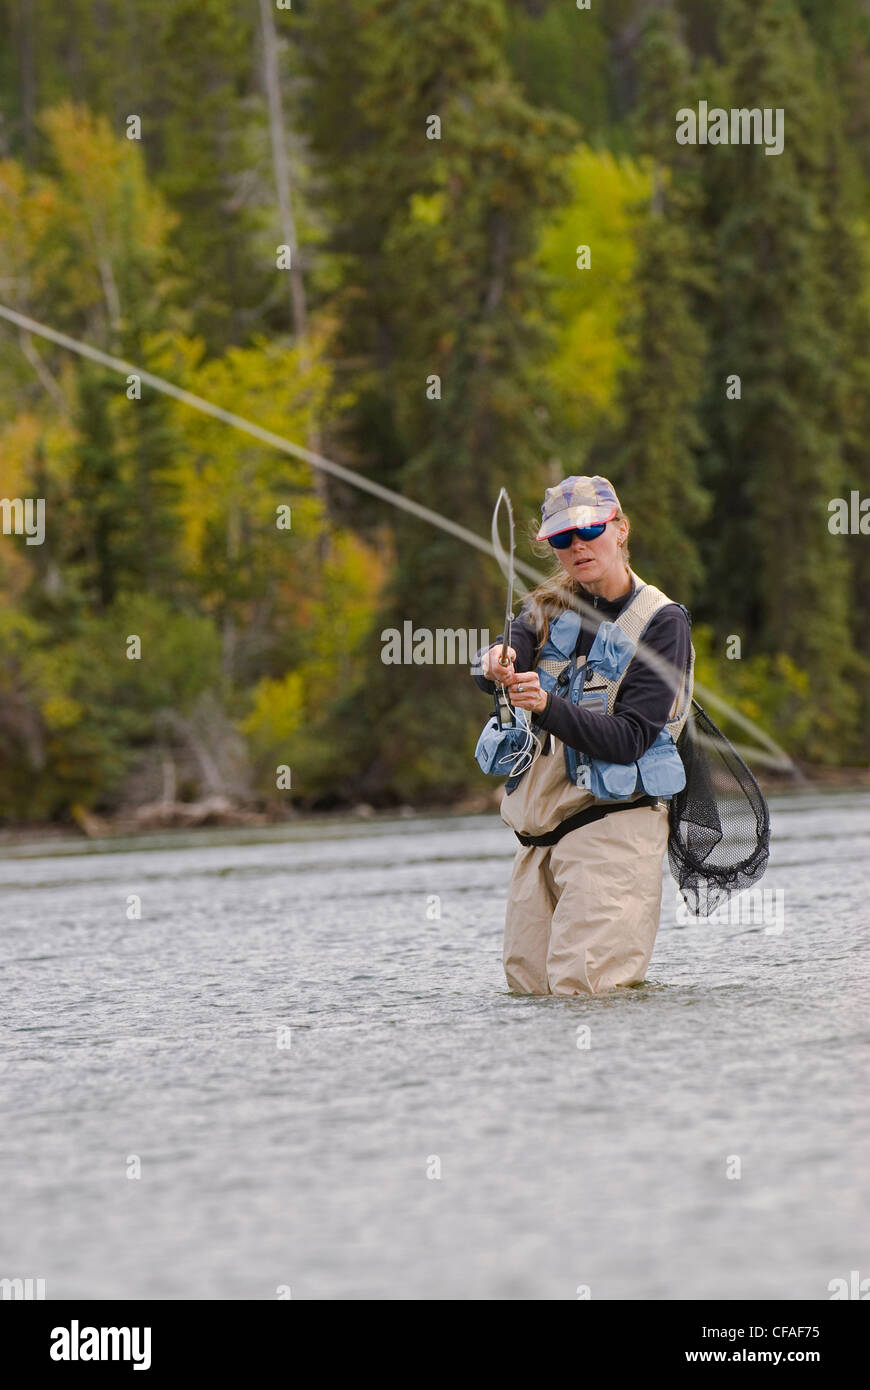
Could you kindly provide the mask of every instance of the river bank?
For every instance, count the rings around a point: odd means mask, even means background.
[[[153,832],[186,832],[200,827],[247,828],[290,826],[302,822],[316,824],[438,816],[460,816],[497,810],[502,796],[502,782],[446,804],[435,802],[378,807],[362,802],[326,809],[302,806],[283,806],[280,811],[260,808],[217,796],[194,802],[152,803],[123,814],[103,816],[77,806],[73,820],[50,823],[0,825],[0,847],[32,841],[48,841],[79,837],[92,840],[123,838]],[[870,768],[847,768],[797,763],[797,776],[772,775],[758,768],[753,771],[766,795],[802,795],[818,790],[857,791],[870,790]]]

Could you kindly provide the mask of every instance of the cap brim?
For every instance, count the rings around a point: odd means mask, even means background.
[[[543,523],[536,539],[541,540],[575,528],[584,528],[608,522],[615,517],[618,509],[613,504],[604,503],[593,506],[587,505],[563,509]]]

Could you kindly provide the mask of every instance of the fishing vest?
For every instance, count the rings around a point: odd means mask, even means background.
[[[645,583],[631,571],[637,589],[614,621],[601,622],[587,657],[574,657],[582,622],[581,614],[569,608],[550,624],[547,640],[541,650],[536,669],[543,689],[561,696],[573,704],[603,714],[612,714],[620,686],[643,633],[658,610],[674,601],[656,587]],[[692,645],[682,688],[677,691],[668,719],[649,749],[635,763],[623,764],[594,758],[564,743],[566,775],[572,784],[587,789],[596,799],[625,801],[640,791],[667,799],[685,787],[685,769],[675,743],[691,710],[695,653]],[[505,792],[510,795],[529,769],[505,782]]]

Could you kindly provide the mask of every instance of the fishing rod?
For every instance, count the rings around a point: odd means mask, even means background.
[[[501,487],[492,515],[491,534],[493,547],[503,572],[505,568],[503,561],[506,557],[507,577],[507,593],[505,619],[500,664],[504,669],[511,663],[509,654],[511,634],[514,582],[514,521],[511,502],[506,489]],[[501,730],[512,727],[515,720],[506,685],[495,678],[495,713]],[[505,558],[498,531],[498,513],[503,500],[505,504],[508,518],[509,551]]]
[[[510,647],[513,612],[514,580],[514,522],[511,502],[506,489],[501,487],[493,512],[491,526],[492,550],[507,581],[505,620],[499,663],[504,674],[501,682],[492,666],[494,711],[478,740],[475,756],[482,771],[496,775],[515,776],[526,770],[533,760],[536,744],[525,710],[511,704],[505,675],[511,662]],[[505,552],[498,531],[499,510],[503,502],[507,510],[509,552]]]

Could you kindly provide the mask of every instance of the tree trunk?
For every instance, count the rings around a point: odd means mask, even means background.
[[[263,49],[263,71],[268,104],[273,167],[278,206],[281,243],[290,247],[289,289],[293,328],[299,351],[301,368],[304,375],[310,365],[306,298],[292,209],[290,170],[286,148],[283,111],[278,64],[278,43],[274,20],[273,0],[259,0]],[[322,563],[328,555],[328,537],[326,526],[328,511],[328,493],[325,473],[315,468],[314,487],[323,507],[324,527],[318,539],[318,555]],[[318,427],[312,422],[306,432],[306,447],[317,453],[321,453],[321,439]]]

